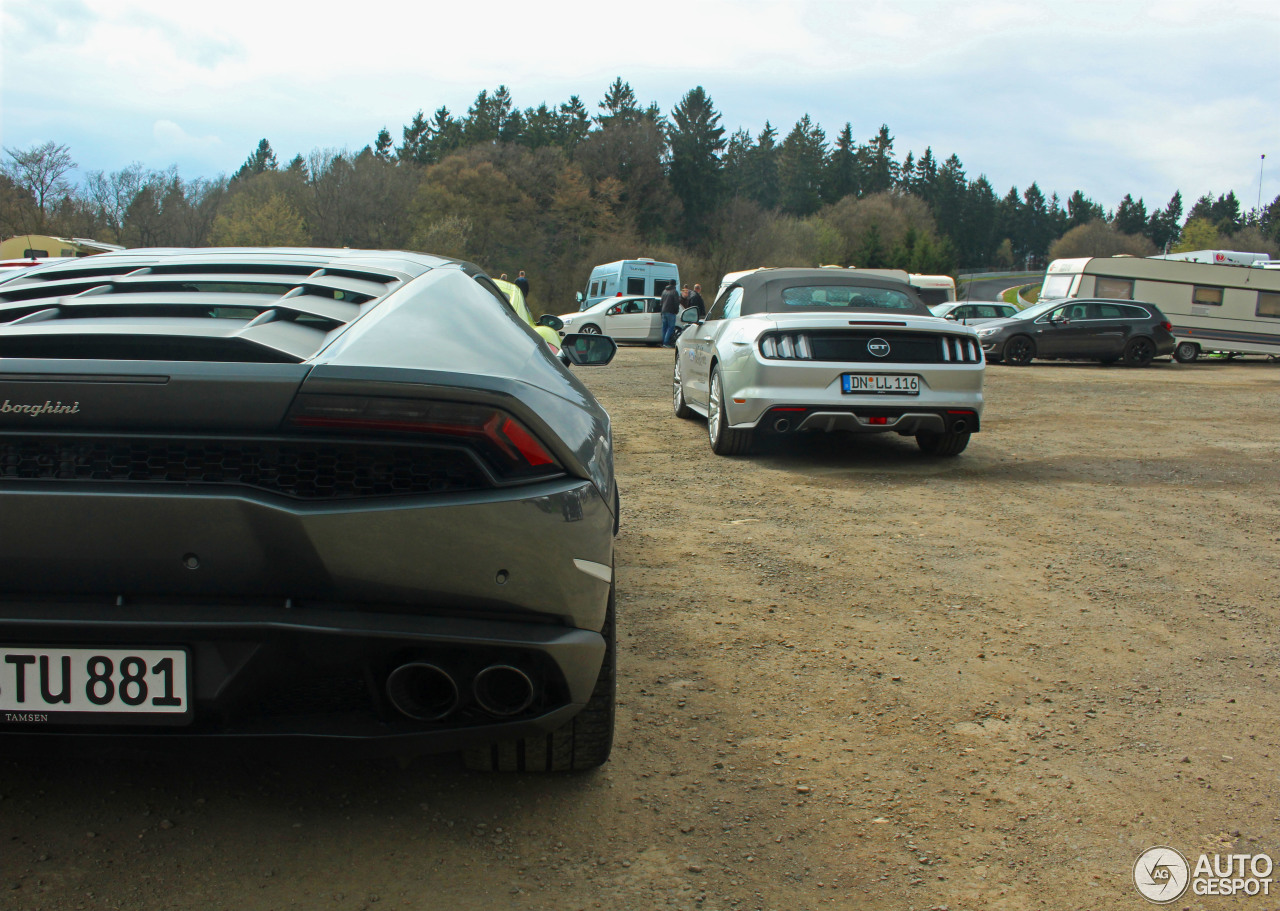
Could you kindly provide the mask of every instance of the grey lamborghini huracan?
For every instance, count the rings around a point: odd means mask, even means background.
[[[608,337],[568,336],[558,358],[516,314],[486,274],[466,262],[412,253],[344,249],[132,249],[22,271],[0,284],[0,741],[90,742],[116,735],[140,743],[229,738],[378,742],[397,751],[462,751],[473,768],[569,771],[597,766],[608,758],[613,731],[614,541],[619,516],[608,415],[563,363],[606,364],[616,349]]]

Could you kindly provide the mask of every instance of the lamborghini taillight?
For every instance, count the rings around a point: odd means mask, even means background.
[[[311,431],[326,431],[347,436],[354,434],[409,436],[426,441],[467,446],[483,458],[501,480],[524,480],[561,473],[563,468],[538,437],[518,420],[501,409],[486,405],[378,397],[303,395],[296,400],[287,422],[293,428]]]

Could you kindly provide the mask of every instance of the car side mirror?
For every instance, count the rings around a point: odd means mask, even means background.
[[[575,300],[579,305],[585,300],[583,293],[580,291],[575,293]]]
[[[697,307],[689,307],[680,312],[679,322],[687,324],[699,324],[703,321],[699,317],[699,312]]]
[[[613,306],[606,311],[606,315],[619,315],[622,311],[620,306]]]
[[[958,318],[953,313],[949,313],[943,318],[953,321],[957,321]]]
[[[605,335],[572,333],[562,338],[561,351],[562,359],[575,366],[605,366],[612,360],[617,351],[617,345],[613,338]]]
[[[550,328],[558,332],[564,328],[564,322],[558,317],[551,314],[544,314],[537,319],[538,325]]]

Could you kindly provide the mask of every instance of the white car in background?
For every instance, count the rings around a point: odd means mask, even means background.
[[[983,403],[984,358],[974,329],[932,316],[909,283],[907,273],[878,270],[784,268],[729,274],[704,321],[689,307],[679,315],[685,328],[676,343],[673,389],[674,413],[683,418],[694,412],[707,416],[709,442],[716,455],[747,453],[755,434],[840,431],[910,435],[927,454],[953,456],[963,451],[979,427]]]
[[[560,319],[564,324],[562,333],[601,334],[610,336],[619,341],[642,342],[648,344],[659,344],[662,340],[660,297],[633,295],[624,295],[603,300],[583,311],[561,315]]]
[[[935,316],[969,325],[979,324],[985,321],[1015,316],[1019,311],[1018,307],[1002,301],[953,301],[942,304],[930,305],[929,309]]]

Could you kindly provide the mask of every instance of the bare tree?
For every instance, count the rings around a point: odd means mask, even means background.
[[[126,215],[132,203],[147,181],[147,175],[141,164],[136,162],[123,169],[108,175],[101,171],[89,172],[84,185],[86,194],[112,232],[112,240],[117,242],[122,234]]]
[[[3,166],[5,173],[19,186],[29,191],[34,198],[42,219],[46,216],[48,202],[70,192],[70,184],[64,179],[67,172],[77,167],[70,155],[68,146],[49,141],[26,150],[5,148],[5,152],[12,160]]]

